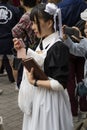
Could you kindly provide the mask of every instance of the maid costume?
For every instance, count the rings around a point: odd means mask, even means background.
[[[19,105],[20,109],[24,112],[23,125],[23,129],[21,130],[73,130],[72,116],[71,111],[69,99],[68,94],[66,88],[67,81],[68,75],[68,61],[69,51],[67,46],[63,44],[58,35],[58,32],[55,32],[42,40],[42,43],[43,49],[41,54],[36,53],[38,52],[33,51],[30,49],[28,49],[27,56],[28,57],[33,57],[47,75],[50,81],[51,89],[48,89],[40,87],[36,87],[30,84],[27,78],[26,71],[26,69],[24,69],[23,78],[21,84],[21,86],[19,92],[19,96],[22,91],[23,94],[19,101]],[[23,89],[27,88],[27,92],[28,96],[26,98],[23,96],[27,96],[24,93]],[[40,43],[36,49],[36,51],[40,51]],[[23,103],[26,102],[26,108],[24,108]],[[24,98],[26,100],[23,102]],[[30,88],[30,92],[29,90]],[[28,105],[28,109],[27,107]]]

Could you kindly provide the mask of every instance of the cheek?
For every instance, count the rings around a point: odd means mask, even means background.
[[[45,23],[41,28],[41,32],[45,34],[47,34],[48,30],[48,27]]]
[[[47,35],[47,31],[44,27],[41,31],[41,37],[45,37]]]

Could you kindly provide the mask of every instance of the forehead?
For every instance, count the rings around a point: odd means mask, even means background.
[[[44,21],[44,18],[35,16],[34,17],[33,21],[36,22]]]

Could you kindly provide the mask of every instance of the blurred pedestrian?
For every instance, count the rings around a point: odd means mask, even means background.
[[[19,9],[16,7],[15,7],[8,3],[8,0],[0,0],[0,55],[3,55],[3,60],[2,58],[4,67],[6,69],[8,76],[10,82],[14,82],[14,79],[12,69],[12,54],[13,42],[12,38],[13,39],[11,30],[19,20],[21,16],[20,13]]]

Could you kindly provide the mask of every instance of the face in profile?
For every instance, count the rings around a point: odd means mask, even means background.
[[[40,31],[38,28],[38,24],[36,20],[32,22],[32,29],[33,29],[35,33],[38,38],[42,38],[47,36],[51,33],[50,30],[49,25],[49,21],[45,22],[43,19],[39,19]]]

